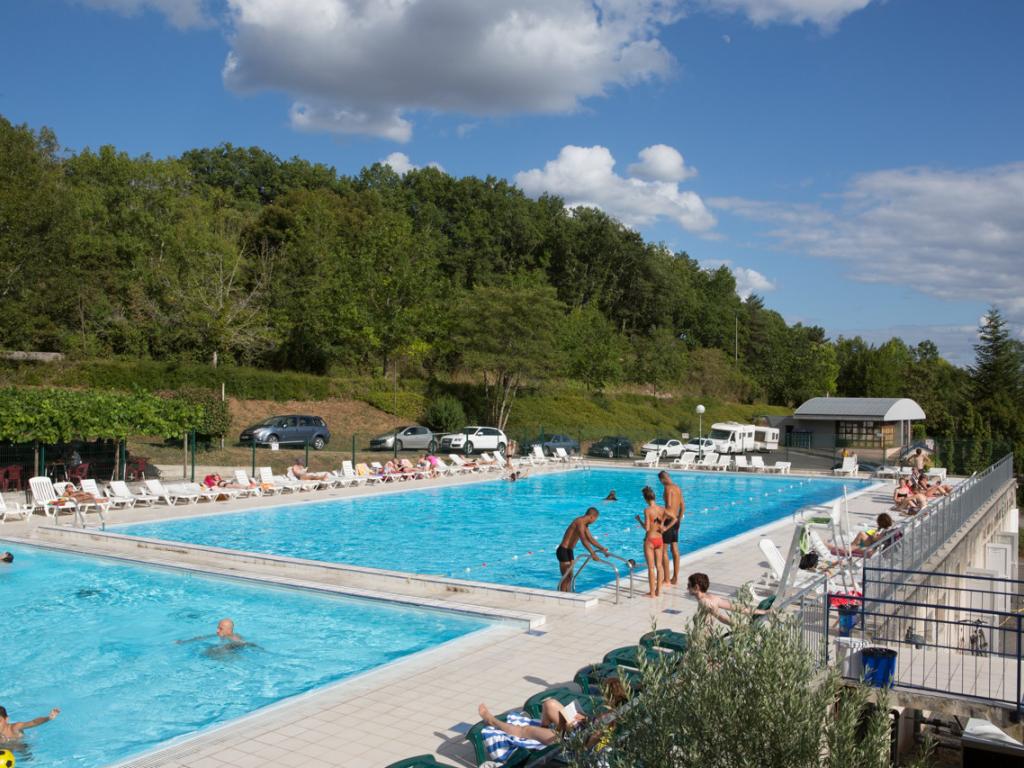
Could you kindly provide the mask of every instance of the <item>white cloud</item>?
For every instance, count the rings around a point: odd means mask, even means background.
[[[722,41],[726,44],[731,44],[732,40],[731,36],[727,34],[723,35],[722,36]]]
[[[736,282],[736,293],[744,300],[754,293],[761,295],[774,290],[776,286],[774,282],[761,273],[751,268],[735,267],[731,269]]]
[[[688,231],[704,232],[715,225],[715,219],[707,209],[699,195],[691,191],[682,190],[677,182],[663,181],[649,181],[633,177],[623,177],[614,172],[615,159],[607,148],[602,146],[582,147],[568,145],[563,147],[556,159],[547,162],[543,169],[533,169],[516,174],[515,181],[528,195],[537,196],[548,192],[564,198],[568,206],[584,205],[598,207],[632,227],[644,226],[662,218],[671,219]]]
[[[79,2],[95,9],[113,11],[126,16],[135,15],[145,10],[154,10],[163,14],[172,25],[180,29],[209,26],[212,22],[206,11],[207,0],[76,0]]]
[[[227,0],[232,28],[230,52],[222,74],[226,85],[236,91],[278,90],[293,96],[292,121],[299,129],[368,134],[406,142],[413,132],[409,114],[422,110],[481,115],[572,112],[587,98],[604,95],[609,87],[626,86],[670,73],[675,61],[656,37],[661,27],[678,19],[679,0],[508,0],[499,3],[474,0]]]
[[[786,23],[798,25],[808,23],[816,25],[826,32],[836,28],[845,17],[868,6],[873,0],[695,0],[696,5],[712,10],[745,14],[754,24]]]
[[[403,175],[412,170],[416,170],[422,167],[411,162],[410,158],[405,153],[399,152],[393,152],[379,162],[383,164],[388,165],[399,175]],[[444,167],[436,162],[427,163],[427,167],[432,167],[444,173]]]
[[[662,143],[643,148],[639,153],[640,162],[632,164],[628,167],[628,172],[634,176],[651,181],[677,182],[696,175],[696,170],[685,166],[683,156],[675,149]]]
[[[468,123],[461,123],[456,128],[456,133],[459,138],[463,138],[465,137],[474,131],[479,127],[479,123],[473,122]]]
[[[783,246],[815,256],[839,260],[848,265],[853,278],[862,282],[896,284],[943,300],[972,300],[1000,306],[1013,323],[1024,323],[1024,257],[1024,162],[957,172],[922,168],[890,169],[855,177],[835,203],[791,205],[733,198],[709,199],[710,206],[773,225],[766,234]]]

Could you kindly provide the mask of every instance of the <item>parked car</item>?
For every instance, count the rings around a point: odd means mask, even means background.
[[[460,452],[469,455],[477,451],[497,451],[503,455],[506,454],[508,439],[502,431],[492,427],[478,426],[467,426],[461,432],[444,435],[441,439],[440,444],[441,452]]]
[[[716,444],[715,441],[709,438],[692,438],[683,448],[684,452],[693,452],[701,455],[715,451]]]
[[[680,440],[667,438],[657,438],[649,441],[641,447],[641,452],[657,452],[661,458],[676,458],[680,456],[685,448]]]
[[[397,450],[421,450],[433,453],[437,451],[438,443],[436,435],[426,427],[415,425],[398,427],[394,430],[377,436],[370,440],[370,450],[394,450],[397,442]]]
[[[631,442],[626,437],[606,436],[591,445],[588,451],[588,455],[605,458],[633,458],[634,454]]]
[[[578,453],[580,448],[579,442],[567,435],[561,434],[555,434],[542,438],[538,438],[525,444],[520,451],[524,454],[531,452],[535,446],[539,445],[542,449],[545,455],[552,456],[557,448],[563,448],[569,455],[574,455]]]
[[[251,443],[262,445],[291,444],[306,444],[307,441],[316,450],[322,450],[330,440],[330,432],[323,418],[309,415],[288,415],[271,417],[242,431],[239,437],[239,442],[244,444]]]

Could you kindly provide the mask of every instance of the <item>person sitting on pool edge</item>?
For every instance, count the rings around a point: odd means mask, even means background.
[[[59,708],[53,708],[50,712],[48,716],[41,716],[31,720],[11,723],[6,709],[0,705],[0,743],[21,740],[24,729],[33,728],[53,720],[60,714]]]
[[[709,578],[705,573],[696,572],[688,576],[687,585],[687,592],[698,600],[699,606],[698,617],[713,617],[727,626],[732,626],[732,619],[723,612],[732,612],[741,611],[748,612],[755,616],[765,615],[770,611],[757,608],[750,609],[735,605],[727,598],[709,593],[710,583]]]

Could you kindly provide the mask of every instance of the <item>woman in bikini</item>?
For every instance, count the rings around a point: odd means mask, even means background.
[[[637,514],[636,519],[645,530],[644,549],[645,558],[647,562],[649,583],[650,590],[646,596],[651,598],[659,596],[661,584],[665,580],[666,574],[662,573],[662,558],[664,521],[666,510],[655,502],[656,497],[652,488],[645,486],[642,493],[647,505],[643,513],[643,517]]]

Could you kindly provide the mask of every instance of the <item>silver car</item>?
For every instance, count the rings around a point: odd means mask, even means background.
[[[397,450],[420,450],[432,452],[436,452],[438,444],[435,434],[426,427],[415,425],[398,427],[394,430],[377,436],[370,440],[370,450],[395,450],[397,441]]]

